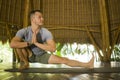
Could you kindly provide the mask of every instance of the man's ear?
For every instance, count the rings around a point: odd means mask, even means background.
[[[31,22],[34,22],[36,20],[33,18],[31,18]]]
[[[31,17],[31,21],[34,21],[35,16],[34,15]]]

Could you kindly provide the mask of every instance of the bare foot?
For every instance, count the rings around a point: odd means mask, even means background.
[[[29,63],[28,62],[24,63],[25,62],[20,62],[20,66],[19,70],[23,70],[29,68]]]

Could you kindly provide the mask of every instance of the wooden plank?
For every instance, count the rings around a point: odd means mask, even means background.
[[[12,72],[16,72],[29,73],[120,73],[120,67],[114,67],[112,68],[108,67],[104,68],[106,67],[102,68],[92,68],[94,69],[86,68],[29,68],[24,70],[20,70],[17,68],[13,69],[15,68],[11,69],[5,69],[4,71]]]

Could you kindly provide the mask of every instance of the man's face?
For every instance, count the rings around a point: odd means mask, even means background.
[[[43,23],[44,21],[42,14],[40,12],[36,12],[34,15],[32,20],[34,24],[39,26],[45,24]]]

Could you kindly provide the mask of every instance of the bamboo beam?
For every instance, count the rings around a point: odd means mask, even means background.
[[[34,9],[34,5],[33,0],[30,0],[31,8],[33,11]]]
[[[51,30],[68,30],[81,31],[85,31],[86,33],[86,29],[84,27],[80,28],[71,27],[63,26],[55,26],[57,27],[53,26],[48,26],[50,27],[45,27]],[[91,32],[100,33],[100,31],[98,31],[90,29],[89,31]]]
[[[87,33],[91,41],[95,47],[101,60],[102,60],[103,57],[102,57],[100,53],[100,49],[97,45],[93,37],[88,28],[88,26],[85,26]]]
[[[43,13],[43,0],[40,0],[40,9]]]
[[[103,48],[102,49],[104,57],[104,60],[107,61],[108,59],[108,54],[110,50],[110,38],[109,34],[110,36],[109,31],[109,25],[108,18],[107,5],[106,0],[99,0],[100,12],[100,13],[101,24],[102,34]]]
[[[9,22],[10,18],[10,14],[11,4],[11,0],[9,0],[8,11],[8,15],[7,13],[8,17],[7,21],[8,20],[7,22]]]
[[[60,16],[60,0],[58,0],[57,3],[58,3],[57,8],[57,16]],[[60,19],[58,19],[56,23],[59,25],[60,21]]]
[[[19,10],[18,21],[19,25],[20,23],[21,13],[20,15],[21,11],[21,5],[22,7],[21,2],[22,4],[21,0],[19,0],[20,5],[19,6]]]
[[[0,0],[0,13],[1,11],[3,0]]]
[[[10,31],[7,24],[6,25],[7,36],[9,37],[10,41],[12,38]]]
[[[78,20],[79,22],[79,15],[78,17],[79,11],[79,1],[77,0],[77,5],[76,3],[77,7],[76,9],[77,17],[76,15],[77,23],[78,24],[79,24]]]
[[[10,23],[6,22],[0,21],[0,24],[5,24],[9,25],[13,26],[11,25],[16,25],[18,27],[22,27],[22,25]]]
[[[63,14],[62,20],[62,24],[65,25],[65,0],[61,0],[63,1],[62,5],[63,3],[63,10],[62,13],[63,11],[62,15]]]
[[[28,16],[30,3],[30,0],[25,0],[25,5],[24,18],[23,23],[23,27],[27,27],[28,25]]]
[[[23,21],[21,17],[22,11],[22,5],[23,5],[21,0],[20,7],[20,15],[19,13],[20,19],[20,24],[23,24],[22,20]]]
[[[16,13],[15,15],[16,5],[17,0],[14,0],[14,1],[13,5],[14,3],[13,7],[13,11],[12,18],[12,23],[14,23]]]
[[[114,50],[114,45],[115,45],[119,37],[120,33],[120,28],[119,26],[115,34],[115,38],[112,44],[112,46],[110,52],[112,52],[113,48]],[[111,53],[109,53],[109,58],[111,54]]]

